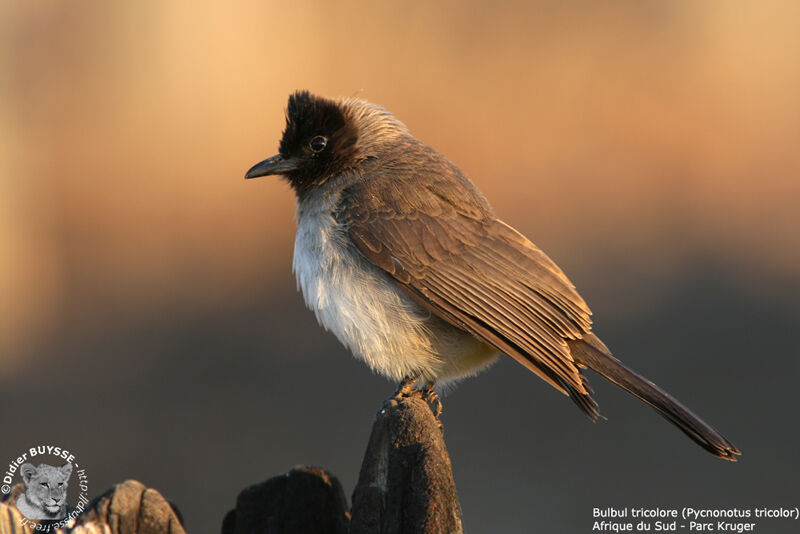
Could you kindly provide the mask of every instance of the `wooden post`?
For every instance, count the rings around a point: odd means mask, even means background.
[[[180,514],[158,491],[148,488],[138,481],[128,480],[113,487],[90,502],[85,511],[78,516],[72,529],[68,531],[52,530],[53,534],[63,534],[67,532],[75,534],[185,534]],[[18,484],[12,492],[9,500],[0,504],[0,534],[30,534],[35,531],[21,521],[22,517],[14,505],[17,496],[25,491],[23,484]]]
[[[426,402],[416,392],[410,396],[396,397],[387,400],[377,415],[354,493],[350,534],[398,534],[403,533],[446,534],[462,532],[460,507],[450,461],[443,437],[443,431]]]
[[[462,532],[460,507],[440,424],[419,391],[410,394],[395,396],[385,401],[375,420],[354,493],[352,510],[348,511],[345,495],[340,483],[333,475],[320,468],[300,467],[244,489],[238,496],[236,507],[224,517],[221,534],[458,534]],[[179,511],[158,492],[133,479],[117,485],[93,500],[77,518],[69,534],[186,534]],[[25,491],[23,484],[17,484],[6,502],[0,503],[0,534],[32,534],[32,529],[24,524],[14,504],[16,497]],[[67,534],[61,530],[52,534]]]

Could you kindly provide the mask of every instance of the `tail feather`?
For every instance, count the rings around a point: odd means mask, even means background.
[[[712,454],[726,460],[735,461],[740,452],[736,447],[709,425],[674,398],[647,379],[627,367],[609,353],[601,341],[592,335],[592,339],[569,341],[570,351],[576,363],[593,370],[646,403],[690,437],[694,441]]]

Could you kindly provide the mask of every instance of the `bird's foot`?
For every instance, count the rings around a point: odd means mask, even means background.
[[[421,391],[422,395],[422,399],[428,403],[437,421],[443,410],[443,405],[438,395],[434,389],[434,383],[428,383]],[[439,425],[441,428],[441,424],[439,421]]]
[[[393,396],[396,397],[407,397],[411,395],[415,390],[414,385],[419,378],[419,374],[415,374],[406,376],[400,383],[398,387]]]
[[[407,376],[401,381],[393,396],[396,399],[416,396],[420,398],[428,404],[435,418],[439,428],[443,428],[439,418],[442,412],[442,403],[438,395],[434,389],[434,384],[428,381],[423,388],[419,389],[413,387],[419,379],[419,374]]]

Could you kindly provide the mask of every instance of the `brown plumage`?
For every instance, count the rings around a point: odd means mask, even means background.
[[[713,455],[733,461],[739,451],[727,440],[673,398],[614,358],[608,348],[591,332],[590,310],[562,271],[527,238],[500,220],[475,185],[448,159],[411,136],[402,124],[381,108],[359,100],[334,101],[298,92],[291,99],[278,163],[300,198],[299,221],[302,226],[306,212],[330,212],[330,241],[309,246],[308,225],[296,244],[296,270],[307,301],[325,326],[378,370],[392,376],[364,346],[369,340],[358,340],[341,318],[331,319],[320,300],[308,293],[321,291],[321,280],[346,280],[334,271],[337,261],[359,265],[377,283],[399,288],[414,309],[431,313],[437,322],[429,328],[432,348],[446,328],[471,336],[518,361],[571,399],[593,420],[598,417],[597,405],[581,369],[590,368],[648,404]],[[459,378],[432,365],[416,374],[428,380]],[[247,177],[277,173],[275,157],[252,168]],[[354,300],[339,299],[332,309],[341,316],[353,316]],[[303,249],[301,262],[320,261],[328,270],[298,266],[298,247]],[[446,359],[456,355],[432,349],[434,356]],[[392,317],[388,313],[384,324],[392,328]],[[333,252],[322,251],[336,242]],[[317,147],[308,148],[312,138]]]

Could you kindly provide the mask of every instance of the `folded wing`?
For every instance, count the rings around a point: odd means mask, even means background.
[[[597,417],[597,410],[588,385],[571,355],[567,341],[580,339],[591,330],[590,310],[561,270],[539,249],[517,231],[495,218],[489,206],[472,184],[465,180],[460,185],[459,203],[451,201],[448,189],[453,183],[420,180],[412,187],[379,187],[367,180],[348,189],[343,195],[337,216],[362,254],[393,277],[398,284],[430,311],[452,324],[467,331],[512,357],[571,398],[592,418]],[[464,191],[471,193],[465,201]]]

